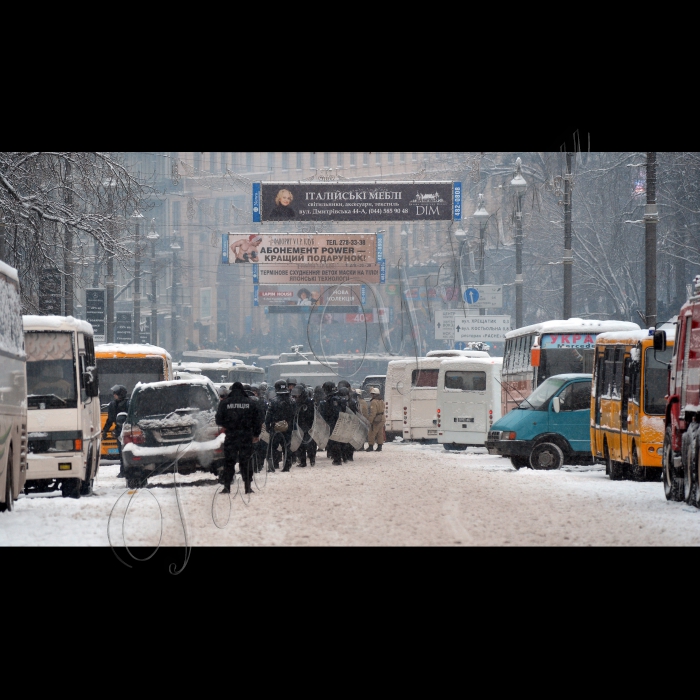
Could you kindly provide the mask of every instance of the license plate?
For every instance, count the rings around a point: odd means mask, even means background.
[[[119,451],[118,448],[108,448],[108,454],[118,454]]]
[[[161,435],[165,436],[178,435],[188,434],[191,432],[189,428],[174,428],[172,429],[165,429],[161,430]]]
[[[430,430],[430,429],[427,431],[429,435],[437,435],[437,430]]]
[[[473,423],[475,418],[471,417],[456,417],[455,419],[454,417],[454,422],[463,423]]]

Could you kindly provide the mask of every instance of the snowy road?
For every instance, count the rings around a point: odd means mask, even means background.
[[[700,545],[700,511],[684,504],[665,501],[662,483],[611,482],[600,467],[569,467],[553,472],[512,469],[509,461],[489,455],[482,448],[459,453],[445,452],[440,445],[386,444],[382,453],[356,453],[354,463],[334,467],[322,452],[315,466],[270,474],[265,491],[253,494],[247,506],[240,497],[214,496],[218,486],[212,476],[202,472],[177,479],[189,546],[271,545],[351,546],[552,545]],[[108,533],[115,545],[157,545],[163,517],[161,545],[178,546],[186,544],[171,474],[156,478],[132,500],[127,517],[123,517],[129,497],[122,479],[115,478],[119,466],[103,464],[92,496],[74,500],[55,495],[21,496],[13,512],[0,515],[0,546],[109,546]]]

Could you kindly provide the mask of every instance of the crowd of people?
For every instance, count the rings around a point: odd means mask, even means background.
[[[306,386],[292,378],[276,381],[272,389],[265,383],[250,385],[236,382],[228,389],[220,388],[220,400],[215,420],[225,431],[224,453],[225,463],[220,479],[223,493],[229,493],[237,463],[247,493],[251,493],[254,471],[266,470],[289,472],[293,464],[301,468],[315,465],[319,450],[314,436],[319,437],[314,428],[317,414],[322,418],[332,436],[340,415],[349,410],[363,418],[364,424],[369,426],[366,452],[381,451],[384,440],[384,417],[385,405],[378,388],[373,388],[370,393],[371,399],[368,406],[360,390],[353,390],[348,380],[340,380],[337,385],[330,380],[317,387]],[[334,466],[352,462],[355,450],[350,442],[342,442],[329,438],[325,446],[326,455]]]

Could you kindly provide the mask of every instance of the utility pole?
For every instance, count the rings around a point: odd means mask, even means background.
[[[489,215],[484,206],[484,196],[481,192],[478,196],[478,203],[477,208],[473,215],[479,222],[479,285],[483,287],[485,283],[485,230]],[[479,308],[480,315],[486,315],[486,308]]]
[[[142,214],[137,210],[133,213],[131,218],[135,220],[135,254],[134,277],[133,306],[133,342],[140,343],[141,293],[141,289],[140,285],[141,277],[140,223],[143,218]]]
[[[6,260],[5,233],[6,229],[5,218],[4,212],[0,209],[0,260],[4,261]]]
[[[564,246],[563,269],[564,294],[563,303],[563,314],[562,318],[566,320],[572,317],[572,267],[573,263],[571,226],[572,222],[571,196],[572,188],[572,175],[571,171],[572,159],[572,152],[566,152],[566,173],[564,177]]]
[[[65,274],[64,291],[64,312],[65,316],[73,316],[74,311],[73,304],[74,285],[73,274],[73,236],[69,226],[64,226],[64,270]],[[65,168],[65,178],[66,186],[64,190],[64,202],[68,208],[72,205],[72,200],[71,163],[67,162]]]
[[[510,184],[516,195],[517,206],[516,215],[515,258],[515,294],[516,328],[521,328],[523,325],[523,285],[522,262],[522,199],[527,188],[527,183],[522,175],[521,166],[521,160],[519,156],[516,160],[516,173]]]
[[[657,272],[656,268],[658,208],[656,202],[656,152],[647,152],[646,175],[646,191],[647,197],[644,216],[645,226],[645,314],[647,326],[651,327],[656,325],[657,319]]]
[[[151,231],[146,235],[151,241],[151,345],[158,345],[158,339],[157,326],[158,319],[157,312],[157,291],[156,268],[156,243],[159,237],[155,229],[155,217],[151,221]]]

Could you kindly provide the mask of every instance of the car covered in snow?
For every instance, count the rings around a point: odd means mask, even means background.
[[[489,431],[486,446],[490,454],[508,457],[515,468],[528,467],[535,469],[558,469],[564,464],[592,464],[590,441],[590,415],[592,374],[584,373],[568,373],[553,376],[547,379],[515,408],[495,422]]]
[[[178,472],[185,473],[201,470],[215,473],[223,464],[224,455],[223,446],[225,436],[222,429],[214,423],[219,397],[213,382],[206,377],[192,377],[184,379],[137,384],[132,392],[128,412],[124,421],[121,436],[124,467],[128,487],[133,488],[145,485],[149,476],[173,471],[176,462]]]

